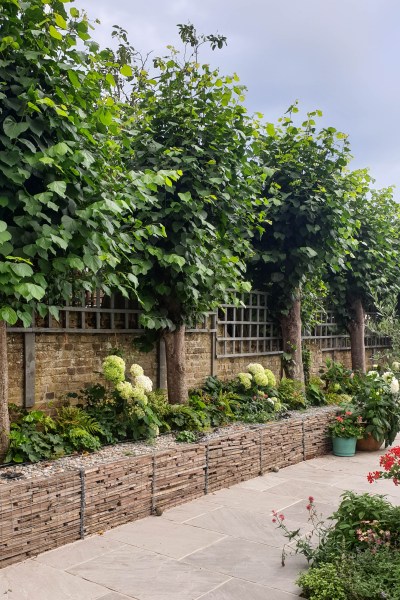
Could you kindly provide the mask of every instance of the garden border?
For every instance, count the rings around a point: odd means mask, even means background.
[[[250,429],[169,450],[160,451],[54,475],[0,485],[0,568],[8,565],[119,525],[154,514],[160,514],[164,510],[215,491],[255,477],[275,468],[281,468],[328,453],[332,447],[326,428],[338,410],[335,406],[305,412],[277,422],[254,426]]]

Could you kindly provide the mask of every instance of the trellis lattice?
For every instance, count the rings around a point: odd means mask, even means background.
[[[268,294],[255,291],[240,297],[241,305],[235,306],[227,304],[221,305],[218,311],[216,348],[217,358],[231,357],[268,355],[282,353],[282,341],[276,325],[269,316],[268,303]]]

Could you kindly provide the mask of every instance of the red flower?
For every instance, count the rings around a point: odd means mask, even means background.
[[[273,518],[272,521],[272,523],[276,523],[276,518]]]
[[[313,496],[309,496],[309,498],[308,499],[311,504],[314,502],[314,497]]]
[[[283,514],[280,514],[279,517],[279,518],[282,522],[285,518]]]

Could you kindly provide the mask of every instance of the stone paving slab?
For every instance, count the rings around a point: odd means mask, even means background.
[[[299,591],[295,583],[299,571],[307,567],[303,556],[289,557],[284,568],[280,565],[281,551],[284,539],[271,523],[271,510],[284,511],[289,527],[308,529],[306,503],[310,495],[314,496],[318,512],[327,517],[336,509],[344,490],[386,494],[390,502],[400,505],[400,488],[385,480],[369,485],[365,479],[368,472],[378,469],[381,452],[358,453],[353,458],[340,458],[329,455],[288,467],[276,473],[269,473],[165,511],[161,517],[152,517],[118,527],[102,535],[97,535],[43,554],[33,559],[0,570],[0,598],[10,600],[287,600],[298,598]],[[394,444],[400,445],[400,435]]]

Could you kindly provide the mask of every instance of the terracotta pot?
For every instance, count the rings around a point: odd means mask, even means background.
[[[357,440],[356,449],[359,451],[376,451],[380,449],[383,443],[383,441],[381,442],[377,441],[370,433],[368,433],[368,437]]]

